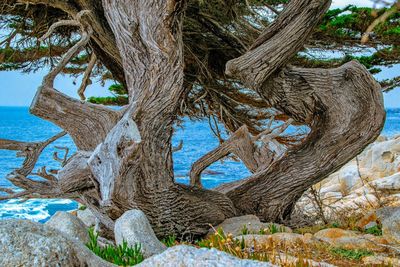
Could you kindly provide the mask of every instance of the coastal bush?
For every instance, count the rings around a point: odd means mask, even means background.
[[[120,266],[132,266],[138,264],[144,260],[144,257],[141,251],[141,244],[136,244],[132,247],[128,246],[127,242],[125,240],[122,245],[115,246],[107,245],[104,247],[99,246],[98,241],[98,235],[93,228],[89,228],[89,233],[90,241],[86,245],[90,250],[98,256],[107,261]]]
[[[382,230],[382,226],[381,225],[377,225],[375,226],[374,226],[365,230],[365,233],[370,234],[377,236],[382,236],[383,234]]]

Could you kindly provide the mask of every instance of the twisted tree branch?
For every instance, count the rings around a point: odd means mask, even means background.
[[[62,137],[66,135],[66,132],[62,132],[54,136],[43,142],[22,142],[4,139],[0,139],[0,149],[9,150],[15,150],[19,151],[17,154],[18,157],[25,157],[25,159],[22,166],[18,169],[13,172],[21,175],[26,176],[30,174],[34,168],[37,161],[42,152],[49,144]]]

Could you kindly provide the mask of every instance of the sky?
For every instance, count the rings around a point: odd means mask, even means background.
[[[48,70],[43,70],[35,73],[25,74],[13,71],[11,72],[0,72],[0,106],[29,106],[44,76]],[[73,82],[75,80],[67,76],[59,75],[56,80],[55,84],[55,88],[68,95],[78,98],[77,93],[77,89],[81,83],[82,77],[77,77],[75,86]],[[386,107],[400,107],[400,89],[389,92],[384,95]],[[333,0],[332,8],[341,7],[351,4],[362,6],[373,6],[373,3],[367,0]],[[108,94],[106,89],[110,84],[106,84],[106,88],[101,87],[100,83],[94,82],[93,85],[89,86],[86,92],[86,96],[106,96]],[[400,66],[398,65],[391,68],[385,68],[384,71],[376,76],[379,79],[383,79],[393,77],[395,73],[400,73]]]

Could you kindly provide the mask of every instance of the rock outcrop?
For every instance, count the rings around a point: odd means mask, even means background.
[[[95,226],[96,222],[96,218],[90,210],[91,209],[87,208],[83,210],[78,210],[77,212],[77,216],[86,226],[87,227],[91,227]]]
[[[384,212],[378,212],[378,216],[381,217],[382,229],[383,236],[385,237],[392,242],[394,242],[398,244],[400,244],[400,207],[396,207],[398,208],[387,208],[387,210],[390,210],[390,214],[388,214],[385,217],[381,214]]]
[[[127,242],[129,246],[135,246],[135,244],[140,244],[141,246],[144,257],[147,258],[152,256],[156,254],[162,253],[166,248],[166,246],[158,240],[146,216],[142,211],[138,210],[131,210],[124,213],[115,223],[115,240],[118,245],[123,243],[123,240]]]
[[[380,255],[376,255],[378,256],[368,256],[363,258],[362,260],[365,266],[385,266],[400,267],[400,259],[398,258],[389,257]]]
[[[40,266],[70,266],[107,267],[116,266],[104,261],[95,255],[81,243],[64,235],[59,231],[55,229],[39,223],[32,222],[25,220],[0,220],[0,266],[4,267],[27,266],[39,267]]]
[[[377,190],[384,191],[390,194],[391,193],[400,193],[400,171],[399,173],[395,173],[395,174],[390,176],[375,180],[372,183],[371,181],[371,185],[375,187]]]
[[[357,158],[347,164],[338,171],[332,174],[323,181],[315,186],[317,192],[322,205],[317,205],[314,196],[308,192],[297,202],[297,210],[310,216],[315,216],[320,213],[319,206],[323,206],[324,213],[327,218],[332,221],[336,219],[337,215],[343,213],[348,214],[352,212],[357,213],[361,213],[366,210],[374,209],[383,205],[400,206],[400,136],[388,140],[382,137],[374,143],[366,148]]]
[[[89,238],[88,231],[85,226],[83,222],[75,216],[69,213],[65,212],[61,212],[59,211],[54,214],[50,219],[50,220],[45,223],[48,226],[60,231],[68,236],[77,240],[85,244],[89,242]]]
[[[137,266],[140,267],[190,267],[203,266],[224,267],[229,266],[242,267],[271,267],[276,266],[269,263],[249,260],[242,260],[226,253],[215,249],[198,249],[194,247],[184,245],[180,245],[170,248],[161,254],[160,254],[147,259]]]
[[[268,233],[273,226],[276,229],[280,232],[293,232],[290,228],[282,225],[269,223],[262,223],[257,216],[253,215],[244,215],[246,216],[235,217],[227,219],[222,223],[214,228],[210,230],[209,234],[213,234],[215,229],[221,229],[227,234],[232,234],[233,236],[237,236],[245,234],[245,233],[250,234],[257,234],[261,231]]]
[[[371,235],[368,234],[364,235],[357,232],[335,228],[331,228],[329,229],[325,229],[318,232],[314,235],[315,238],[328,244],[334,247],[349,249],[363,249],[371,251],[382,252],[386,251],[388,242],[385,238]]]

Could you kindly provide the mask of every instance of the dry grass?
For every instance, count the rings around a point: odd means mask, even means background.
[[[365,266],[362,262],[362,256],[372,255],[372,252],[364,250],[355,250],[335,249],[325,243],[320,242],[312,243],[298,242],[287,244],[276,244],[270,241],[260,244],[254,240],[250,247],[242,240],[235,239],[231,234],[226,234],[220,229],[207,238],[197,242],[195,246],[209,248],[214,248],[228,253],[242,259],[247,259],[263,261],[267,261],[279,266],[290,267],[303,267],[312,266],[311,262],[326,262],[340,267],[355,266]],[[318,226],[306,232],[315,232],[323,228]],[[388,265],[376,265],[379,266],[390,266]]]

